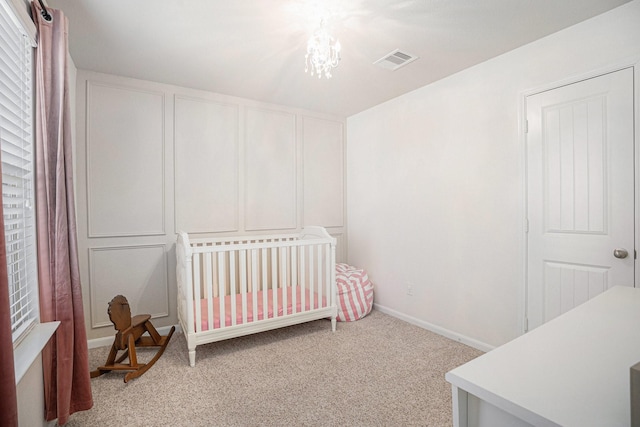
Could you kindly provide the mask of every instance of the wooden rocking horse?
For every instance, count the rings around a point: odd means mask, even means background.
[[[108,305],[108,314],[117,332],[106,363],[90,373],[92,378],[114,370],[126,370],[133,371],[126,374],[124,378],[125,383],[144,374],[161,356],[166,348],[175,329],[173,326],[167,336],[160,335],[150,321],[151,316],[147,314],[139,315],[132,317],[128,301],[124,296],[118,295],[111,300]],[[148,363],[137,363],[136,346],[143,347],[161,347]],[[119,350],[125,350],[122,355],[116,359]],[[121,363],[128,357],[129,364]],[[141,336],[148,332],[149,336]]]

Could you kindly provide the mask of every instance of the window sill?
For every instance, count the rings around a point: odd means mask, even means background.
[[[15,379],[16,385],[18,384],[32,364],[40,354],[42,350],[56,330],[61,322],[55,320],[54,322],[40,323],[34,326],[24,339],[14,350],[14,359]]]

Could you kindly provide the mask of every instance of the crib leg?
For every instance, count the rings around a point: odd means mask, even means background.
[[[331,320],[332,333],[336,331],[336,327],[337,323],[336,317],[332,317]]]
[[[190,367],[194,367],[195,365],[195,359],[196,353],[195,349],[189,351],[189,359]]]

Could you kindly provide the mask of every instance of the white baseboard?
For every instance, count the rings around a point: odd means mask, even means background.
[[[107,346],[111,346],[113,344],[114,340],[115,333],[111,336],[101,338],[91,339],[87,341],[89,349]],[[157,328],[158,332],[162,335],[168,334],[172,326],[161,327]],[[175,325],[176,330],[175,333],[181,332],[181,328],[179,325]]]
[[[373,307],[381,312],[404,321],[448,338],[485,352],[492,351],[495,347],[463,335],[435,325],[386,307],[375,303]]]

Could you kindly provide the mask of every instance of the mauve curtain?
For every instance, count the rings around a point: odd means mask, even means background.
[[[0,203],[0,425],[10,427],[18,427],[18,416],[14,366],[13,347],[10,312],[9,289],[7,271],[5,237],[3,219],[3,208]]]
[[[47,420],[57,419],[59,425],[65,424],[72,413],[91,408],[93,404],[88,363],[88,353],[78,264],[75,214],[69,88],[67,64],[68,46],[68,21],[60,10],[48,9],[53,18],[49,23],[41,16],[39,3],[32,2],[33,17],[38,31],[38,46],[36,50],[35,71],[36,112],[35,119],[36,154],[36,211],[41,322],[60,321],[60,327],[42,353],[45,394],[45,416]]]

